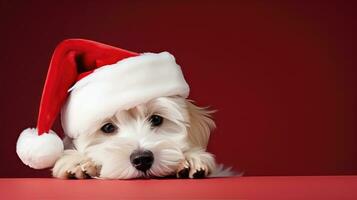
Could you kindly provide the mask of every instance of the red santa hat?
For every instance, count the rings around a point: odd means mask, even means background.
[[[92,133],[103,120],[114,115],[119,110],[128,109],[157,97],[178,95],[186,98],[189,93],[189,87],[183,76],[180,66],[176,64],[174,57],[167,52],[157,53],[146,53],[140,54],[92,41],[80,39],[69,39],[60,43],[54,51],[50,64],[40,103],[37,127],[25,129],[19,136],[16,151],[21,160],[27,165],[36,169],[51,167],[62,154],[64,148],[62,140],[50,129],[59,113],[61,112],[61,118],[62,126],[66,135],[76,139],[79,135]]]

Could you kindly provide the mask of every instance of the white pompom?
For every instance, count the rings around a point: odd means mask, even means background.
[[[20,135],[17,142],[16,151],[23,163],[35,169],[41,169],[45,168],[52,167],[58,158],[62,155],[64,147],[61,138],[52,131],[43,134],[39,136],[36,128],[28,128],[23,131]]]

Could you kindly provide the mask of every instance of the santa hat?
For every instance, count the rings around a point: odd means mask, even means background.
[[[186,98],[189,93],[189,88],[183,76],[180,66],[176,64],[174,57],[167,52],[157,53],[146,53],[140,54],[92,41],[80,39],[69,39],[60,43],[54,51],[50,64],[40,103],[37,127],[24,130],[18,138],[16,151],[21,160],[27,165],[36,169],[51,167],[62,154],[64,148],[62,140],[50,129],[59,113],[61,112],[61,118],[62,126],[66,135],[72,138],[76,138],[83,134],[90,134],[103,120],[112,116],[119,110],[128,109],[157,97],[178,95]]]

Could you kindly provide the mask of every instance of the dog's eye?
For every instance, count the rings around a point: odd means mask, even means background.
[[[160,126],[163,122],[163,117],[162,117],[158,115],[152,115],[149,120],[152,126],[155,127]]]
[[[112,133],[116,131],[117,130],[117,126],[113,125],[115,124],[109,123],[104,124],[101,128],[101,131],[105,133]]]

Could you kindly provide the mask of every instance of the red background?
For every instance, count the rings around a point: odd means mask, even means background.
[[[137,2],[97,1],[33,2],[7,1],[1,0],[0,5],[1,75],[0,84],[2,94],[0,120],[2,139],[0,146],[0,177],[37,177],[50,175],[48,170],[33,170],[23,165],[15,153],[15,146],[18,135],[25,128],[35,126],[42,87],[52,51],[61,40],[68,38],[83,38],[95,40],[137,52],[158,52],[166,50],[174,54],[182,67],[192,90],[190,97],[200,105],[209,105],[218,110],[215,116],[218,127],[211,138],[209,150],[216,154],[218,161],[242,171],[247,175],[310,175],[357,174],[356,101],[356,71],[355,48],[356,22],[355,5],[343,3],[304,3],[300,1],[286,3],[231,2],[227,1],[213,2],[199,1],[188,3],[173,2]],[[56,132],[62,133],[57,123]]]

